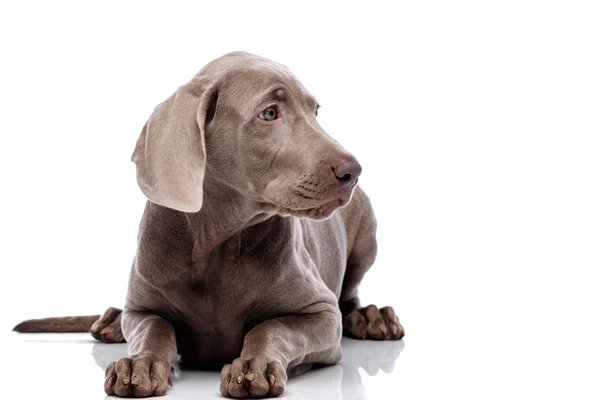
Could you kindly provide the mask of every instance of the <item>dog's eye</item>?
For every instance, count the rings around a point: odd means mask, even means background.
[[[276,107],[274,106],[270,106],[264,110],[259,114],[259,118],[263,120],[270,121],[276,120],[278,116],[278,112]]]
[[[319,110],[321,106],[318,104],[317,103],[315,110],[315,115],[318,116],[318,110]]]

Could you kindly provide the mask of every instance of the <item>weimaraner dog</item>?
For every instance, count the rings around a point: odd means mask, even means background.
[[[110,363],[106,369],[105,392],[119,397],[165,395],[170,384],[170,375],[179,353],[182,365],[222,369],[220,389],[223,396],[237,398],[278,396],[283,392],[288,376],[309,370],[312,366],[337,364],[341,358],[341,334],[360,339],[401,339],[405,333],[392,307],[360,306],[357,288],[376,257],[376,221],[368,198],[357,185],[362,166],[317,124],[318,102],[285,66],[245,52],[234,52],[215,59],[153,111],[138,140],[132,158],[137,168],[137,182],[148,200],[140,225],[137,251],[131,271],[124,311],[110,307],[103,316],[54,318],[25,321],[14,329],[21,332],[90,330],[97,339],[108,342],[127,340],[130,356]]]

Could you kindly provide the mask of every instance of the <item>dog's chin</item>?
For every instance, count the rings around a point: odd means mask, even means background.
[[[345,207],[351,201],[355,185],[343,191],[343,192],[337,197],[320,205],[314,207],[303,209],[285,209],[285,213],[294,216],[308,218],[316,220],[320,220],[328,218],[339,208]]]

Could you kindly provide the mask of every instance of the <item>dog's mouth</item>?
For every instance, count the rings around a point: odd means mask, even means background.
[[[293,213],[315,219],[322,219],[328,217],[338,208],[346,206],[350,200],[357,183],[357,179],[356,181],[344,189],[333,199],[314,207],[304,209],[290,210]]]
[[[345,199],[341,198],[337,198],[317,207],[309,208],[310,209],[301,210],[299,211],[311,214],[328,214],[337,208],[343,205]]]

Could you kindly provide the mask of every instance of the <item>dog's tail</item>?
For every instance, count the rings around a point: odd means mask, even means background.
[[[58,317],[26,320],[13,327],[13,331],[24,333],[52,333],[75,332],[90,332],[94,338],[106,343],[117,343],[125,341],[121,328],[121,322],[122,310],[114,307],[109,307],[103,315],[80,316],[68,317]]]
[[[13,331],[25,333],[61,332],[88,332],[92,326],[101,316],[99,315],[93,315],[89,316],[59,317],[26,320],[20,323],[13,328]]]

